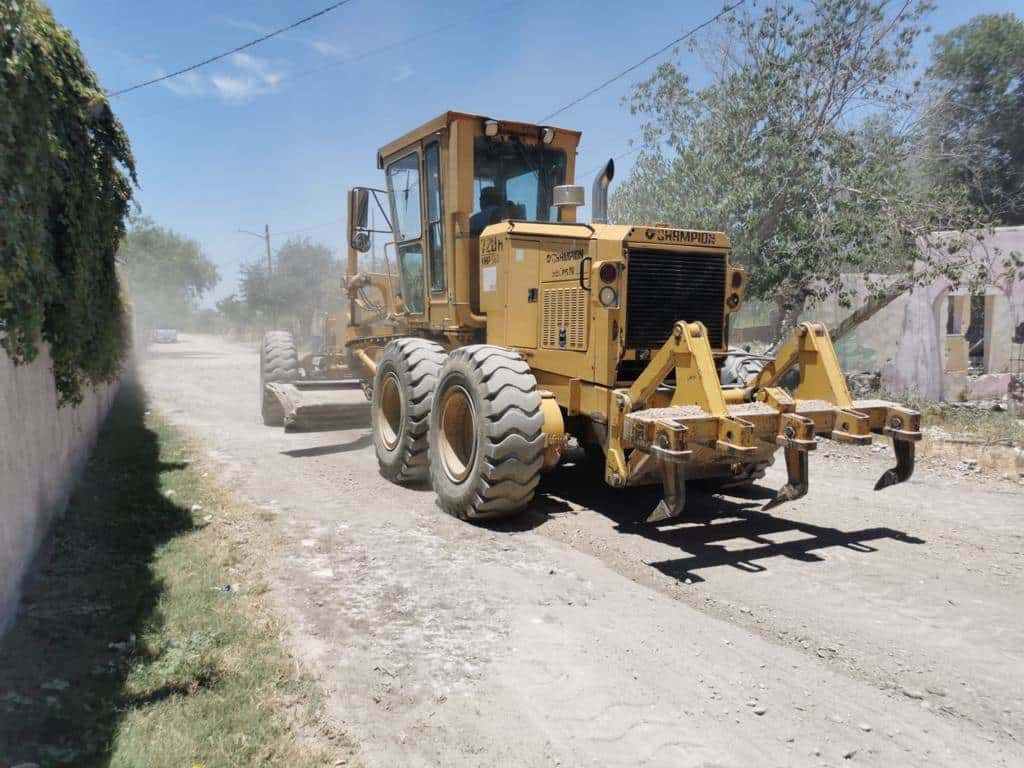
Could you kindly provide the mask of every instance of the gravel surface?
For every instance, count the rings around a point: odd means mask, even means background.
[[[785,480],[781,461],[745,496],[690,493],[689,510],[696,521],[653,527],[639,523],[657,502],[657,489],[611,490],[596,479],[591,467],[568,465],[545,478],[533,508],[515,520],[485,527],[462,523],[440,512],[429,489],[395,487],[380,478],[367,429],[291,434],[262,426],[258,417],[256,347],[200,336],[182,336],[182,343],[155,347],[139,365],[154,406],[201,441],[235,494],[259,507],[275,534],[265,556],[275,573],[273,592],[293,626],[289,640],[323,682],[331,715],[359,744],[369,766],[695,766],[827,765],[1016,766],[1024,764],[1024,488],[1015,482],[925,461],[910,482],[876,494],[870,488],[891,461],[891,452],[823,443],[812,457],[809,496],[764,514],[757,510]]]

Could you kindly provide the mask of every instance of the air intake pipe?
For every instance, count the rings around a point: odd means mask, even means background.
[[[594,180],[592,190],[592,222],[597,223],[608,223],[608,189],[614,175],[614,159],[609,159],[603,169]]]

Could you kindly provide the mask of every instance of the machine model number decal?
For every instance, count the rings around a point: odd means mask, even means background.
[[[695,243],[701,245],[710,245],[712,246],[716,244],[716,233],[685,230],[673,230],[647,229],[645,232],[646,239],[650,241],[663,242]]]
[[[572,266],[567,266],[553,269],[549,275],[549,279],[554,280],[569,279],[574,277],[578,274],[575,265]]]
[[[499,238],[489,238],[481,240],[480,246],[481,264],[497,264],[500,260],[500,254],[503,249],[503,240]]]

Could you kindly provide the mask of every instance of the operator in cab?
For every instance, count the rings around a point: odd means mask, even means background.
[[[470,235],[477,238],[484,227],[499,221],[503,203],[501,191],[495,186],[481,188],[479,199],[481,209],[470,217]]]

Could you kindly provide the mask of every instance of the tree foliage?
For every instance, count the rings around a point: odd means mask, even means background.
[[[933,47],[933,62],[927,73],[935,91],[935,103],[929,115],[929,129],[935,146],[937,174],[941,182],[964,184],[968,189],[972,199],[993,217],[1007,224],[1024,224],[1024,22],[1012,14],[976,16],[966,24],[936,38]]]
[[[145,216],[131,219],[129,229],[121,245],[119,256],[140,329],[145,332],[155,327],[180,325],[195,311],[202,296],[217,284],[219,277],[216,267],[205,255],[196,241],[159,226]]]
[[[16,364],[34,360],[40,337],[49,344],[57,388],[63,402],[79,402],[84,385],[108,381],[117,376],[127,341],[125,314],[119,291],[114,258],[123,230],[136,171],[128,140],[71,33],[56,23],[50,12],[35,0],[0,3],[0,343]]]
[[[337,308],[341,299],[340,282],[343,269],[328,247],[305,238],[288,240],[277,252],[272,273],[268,273],[266,265],[260,262],[242,266],[240,289],[243,301],[250,311],[263,317],[266,323],[278,318],[290,317],[298,321],[300,328],[308,329],[314,313],[329,311]]]
[[[843,272],[885,273],[872,287],[876,294],[893,293],[939,272],[956,274],[963,264],[948,255],[962,244],[946,240],[943,258],[923,264],[920,243],[937,230],[964,230],[981,224],[961,190],[932,184],[919,172],[923,143],[916,115],[918,86],[907,81],[913,66],[911,51],[930,5],[901,3],[894,10],[883,0],[819,0],[802,13],[789,3],[754,4],[726,16],[720,33],[694,45],[712,72],[712,83],[696,92],[676,63],[664,63],[628,99],[633,112],[645,117],[642,152],[630,177],[612,198],[614,218],[725,230],[733,240],[735,260],[749,269],[751,295],[776,300],[781,310],[780,335],[806,305],[832,295],[849,304]]]
[[[224,321],[228,328],[233,328],[238,329],[249,325],[253,319],[252,315],[246,303],[238,298],[237,294],[232,294],[216,301],[216,311]]]

